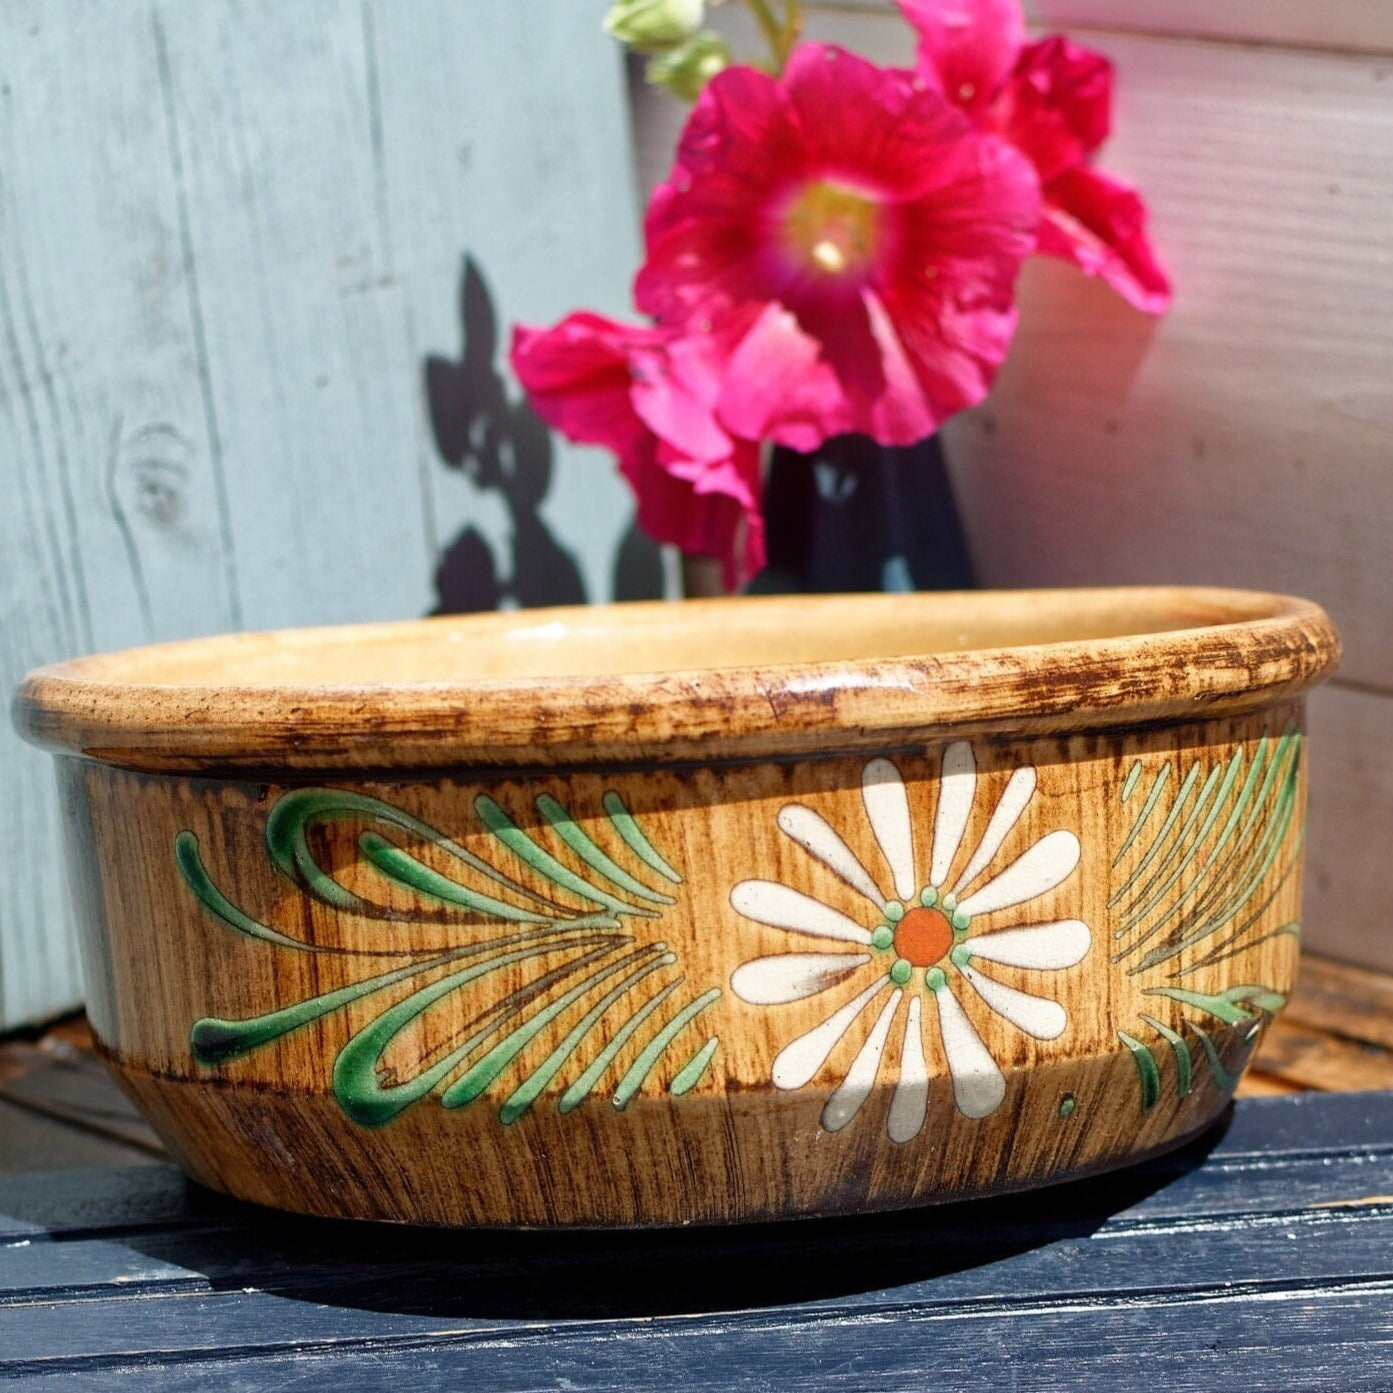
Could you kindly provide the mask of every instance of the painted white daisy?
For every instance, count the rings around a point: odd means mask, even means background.
[[[731,975],[732,990],[747,1004],[774,1005],[811,998],[859,977],[865,985],[812,1030],[790,1042],[773,1061],[772,1080],[780,1089],[801,1089],[815,1077],[841,1039],[877,1005],[878,1011],[842,1082],[823,1108],[822,1126],[833,1133],[848,1124],[871,1094],[891,1032],[902,1019],[900,1064],[886,1129],[892,1140],[903,1143],[918,1135],[924,1124],[930,1083],[924,1047],[925,1000],[931,1000],[958,1110],[970,1118],[993,1114],[1005,1096],[1005,1078],[960,1001],[964,984],[990,1010],[1037,1040],[1057,1039],[1067,1027],[1067,1012],[1056,1001],[1018,990],[987,975],[983,963],[1053,972],[1079,963],[1090,948],[1090,930],[1081,920],[998,924],[993,916],[1022,907],[1066,882],[1078,864],[1081,846],[1073,831],[1053,830],[975,889],[1035,793],[1036,769],[1027,765],[1014,770],[974,851],[953,881],[949,880],[976,798],[976,764],[970,744],[958,741],[944,751],[926,882],[917,873],[913,822],[903,778],[890,760],[875,758],[862,770],[865,813],[888,870],[893,893],[886,893],[832,826],[819,814],[801,804],[787,804],[777,820],[783,832],[870,903],[863,923],[779,881],[745,880],[731,889],[731,905],[747,919],[805,938],[855,945],[854,951],[790,951],[746,961]]]

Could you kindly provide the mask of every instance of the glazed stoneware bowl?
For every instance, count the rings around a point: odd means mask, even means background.
[[[1325,614],[1299,599],[1219,590],[1144,589],[711,601],[531,612],[191,641],[60,664],[30,674],[15,703],[19,729],[56,754],[92,1025],[103,1056],[175,1156],[203,1184],[263,1204],[317,1214],[453,1225],[642,1225],[844,1213],[997,1193],[1100,1171],[1181,1143],[1214,1121],[1290,988],[1298,956],[1305,785],[1303,694],[1334,666],[1338,644]]]

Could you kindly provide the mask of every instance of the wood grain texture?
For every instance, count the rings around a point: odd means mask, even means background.
[[[110,6],[18,0],[0,15],[0,457],[0,689],[39,661],[156,639],[248,627],[410,616],[434,607],[440,557],[469,525],[505,582],[539,551],[554,559],[543,588],[570,567],[586,598],[608,599],[631,503],[607,460],[560,442],[516,489],[483,486],[464,463],[439,459],[424,391],[425,360],[461,354],[461,261],[469,255],[492,293],[493,325],[473,324],[472,361],[501,362],[508,320],[553,320],[583,300],[618,309],[635,259],[618,55],[589,13],[536,0],[483,9],[434,0]],[[77,998],[76,958],[57,866],[30,875],[57,828],[49,773],[6,733],[0,735],[0,835],[13,852],[0,869],[0,1026],[69,1007]]]
[[[1032,24],[1046,31],[1092,29],[1228,40],[1243,42],[1385,54],[1393,53],[1393,5],[1387,0],[1343,0],[1338,4],[1310,4],[1303,0],[1230,0],[1219,6],[1200,0],[1024,0],[1025,13]],[[862,11],[895,13],[894,0],[808,0],[812,11]]]
[[[1309,709],[1311,728],[1311,833],[1308,847],[1307,940],[1319,950],[1356,964],[1393,968],[1393,935],[1388,928],[1390,897],[1389,877],[1380,850],[1393,843],[1393,795],[1385,752],[1393,748],[1393,700],[1384,694],[1331,685],[1315,694]]]
[[[1271,1075],[1295,1087],[1328,1091],[1353,1091],[1388,1087],[1388,1058],[1386,1049],[1352,1040],[1336,1038],[1326,1032],[1298,1023],[1284,1020],[1270,1032],[1263,1045],[1264,1065]]]
[[[1393,1090],[1393,975],[1305,952],[1297,984],[1284,1013],[1265,1038],[1263,1048],[1240,1084],[1238,1097],[1319,1089],[1344,1091],[1365,1087]]]
[[[145,12],[105,10],[82,24],[64,24],[51,6],[22,4],[8,8],[3,22],[4,152],[0,159],[0,277],[4,351],[0,358],[0,427],[8,505],[0,510],[0,680],[7,689],[42,654],[55,656],[183,631],[192,595],[206,630],[231,626],[239,619],[205,418],[187,287],[181,282],[176,180],[165,151],[157,58]],[[58,822],[49,772],[5,732],[0,828],[14,853],[0,872],[0,1020],[10,1024],[75,1001],[76,960],[59,869],[17,878],[13,865],[37,863]],[[84,87],[100,120],[75,107],[65,75],[80,66],[91,74]],[[147,157],[121,159],[124,140]]]
[[[115,1081],[92,1053],[91,1033],[83,1017],[67,1017],[35,1042],[15,1038],[0,1045],[0,1109],[6,1123],[0,1130],[0,1173],[68,1169],[94,1164],[117,1165],[151,1164],[162,1151]],[[1238,1098],[1287,1095],[1312,1089],[1351,1092],[1359,1076],[1381,1089],[1393,1086],[1393,976],[1351,966],[1305,952],[1296,987],[1241,1080],[1236,1094]],[[1352,1044],[1360,1047],[1358,1071],[1308,1068],[1311,1061],[1321,1064]],[[1300,1048],[1287,1048],[1293,1030],[1300,1033]],[[0,1270],[0,1290],[14,1290],[5,1284],[6,1274]],[[10,1236],[0,1229],[0,1243]]]
[[[1290,1022],[1346,1040],[1374,1046],[1393,1056],[1393,974],[1380,973],[1309,954],[1303,963],[1299,990],[1292,1004],[1296,1007],[1284,1018]]]
[[[70,664],[107,691],[86,710],[50,674],[29,687],[29,725],[69,744],[60,769],[93,1027],[103,1053],[174,1156],[214,1189],[304,1212],[463,1225],[673,1224],[871,1210],[1008,1190],[1109,1167],[1179,1142],[1213,1120],[1289,990],[1297,957],[1305,791],[1300,695],[1335,659],[1321,612],[1280,598],[1221,592],[1124,592],[1047,597],[980,594],[711,602],[425,623],[402,630],[237,640],[236,679],[173,742],[173,755],[122,768],[93,760],[92,730],[226,661],[222,640]],[[510,675],[509,722],[548,731],[509,766],[441,733],[434,767],[392,731],[391,710],[489,710]],[[951,641],[982,648],[944,656],[914,715],[821,702],[817,692],[894,688],[874,650]],[[250,782],[198,741],[226,737],[239,691],[248,745],[289,723],[302,738]],[[358,711],[316,745],[294,713],[335,707],[308,679],[318,670],[340,682],[387,665],[404,679],[393,687],[357,687]],[[1097,663],[1066,728],[1049,705],[1080,634],[1093,634]],[[634,684],[627,742],[606,733],[617,676]],[[708,686],[725,704],[720,738],[691,744]],[[1016,707],[983,715],[996,668],[1014,675]],[[676,675],[633,673],[668,655],[726,663]],[[463,653],[478,679],[450,687],[440,676]],[[1162,668],[1181,680],[1157,707],[1148,674]],[[720,679],[745,681],[763,700],[744,704]]]
[[[1128,1173],[1031,1196],[889,1216],[706,1233],[454,1235],[361,1228],[270,1217],[190,1188],[172,1168],[13,1177],[0,1184],[0,1372],[22,1389],[61,1381],[78,1390],[374,1386],[391,1377],[420,1387],[543,1390],[567,1383],[593,1390],[913,1387],[946,1390],[1057,1387],[1125,1393],[1159,1387],[1199,1393],[1233,1382],[1264,1391],[1383,1389],[1393,1375],[1386,1329],[1393,1138],[1384,1094],[1240,1102],[1220,1135]],[[1178,1307],[1200,1325],[1196,1335],[1170,1325]]]

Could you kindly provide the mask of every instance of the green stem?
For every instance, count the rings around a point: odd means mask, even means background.
[[[800,37],[804,22],[801,0],[786,0],[782,20],[777,16],[769,0],[745,0],[770,49],[772,74],[777,77],[782,74],[792,49]]]

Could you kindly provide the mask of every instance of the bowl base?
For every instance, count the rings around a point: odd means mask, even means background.
[[[1216,1123],[1230,1096],[1208,1083],[1139,1110],[1135,1066],[1126,1054],[1078,1060],[1016,1076],[997,1117],[973,1122],[948,1109],[911,1144],[895,1145],[872,1114],[834,1135],[819,1125],[825,1097],[767,1094],[633,1104],[622,1114],[600,1099],[565,1118],[548,1106],[507,1127],[491,1111],[419,1105],[380,1129],[358,1126],[345,1117],[332,1095],[287,1094],[256,1084],[156,1076],[104,1053],[108,1064],[184,1170],[205,1187],[260,1205],[309,1215],[449,1227],[504,1228],[616,1228],[722,1224],[848,1215],[963,1201],[1067,1182],[1123,1167],[1186,1144]],[[866,1106],[871,1114],[890,1106],[889,1090]]]

